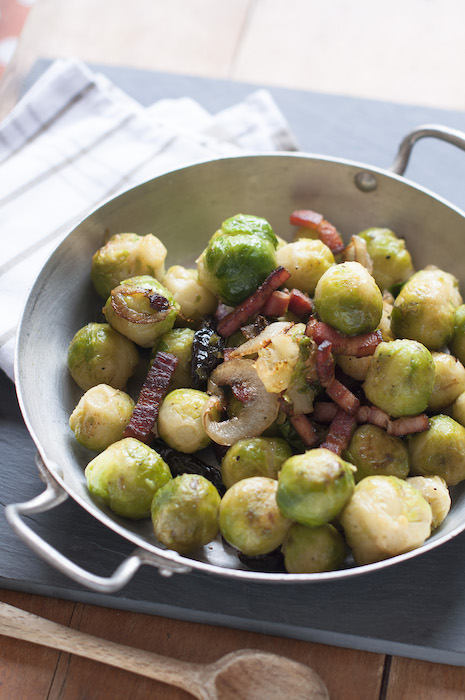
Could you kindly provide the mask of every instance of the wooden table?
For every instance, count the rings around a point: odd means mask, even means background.
[[[30,13],[17,51],[0,86],[0,114],[5,115],[17,99],[22,81],[37,58],[74,54],[88,61],[268,84],[453,109],[465,109],[462,71],[465,61],[462,31],[465,9],[462,0],[454,0],[447,31],[421,32],[416,25],[427,29],[442,17],[443,6],[438,0],[390,3],[378,10],[382,17],[374,16],[371,2],[352,3],[297,0],[238,0],[219,3],[214,0],[132,0],[130,15],[124,0],[66,0],[40,0]],[[184,660],[209,662],[234,649],[255,648],[283,654],[312,666],[326,682],[332,700],[432,700],[465,697],[465,668],[316,644],[255,633],[118,610],[2,589],[0,599],[60,623],[115,641]],[[0,656],[0,698],[61,699],[188,698],[187,693],[106,666],[2,636]],[[397,44],[388,61],[378,47],[388,37]],[[353,71],[340,63],[351,52]],[[402,23],[395,10],[402,10]],[[393,31],[385,30],[386,21]],[[394,31],[400,24],[403,32]]]

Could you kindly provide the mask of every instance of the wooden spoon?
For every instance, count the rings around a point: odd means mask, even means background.
[[[228,654],[211,664],[199,664],[181,661],[98,638],[88,634],[45,619],[7,604],[0,601],[0,634],[35,643],[104,663],[178,687],[203,700],[279,700],[286,697],[296,700],[329,700],[327,688],[319,676],[310,667],[285,657],[256,650],[239,650]]]

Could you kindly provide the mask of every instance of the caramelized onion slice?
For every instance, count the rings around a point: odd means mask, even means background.
[[[244,359],[233,359],[218,366],[213,372],[210,378],[209,389],[214,395],[205,403],[202,417],[205,430],[213,441],[221,445],[231,445],[239,440],[258,436],[273,423],[277,416],[279,408],[278,395],[267,392],[263,383],[258,376],[252,360]],[[217,411],[224,409],[225,404],[224,395],[220,387],[227,385],[231,387],[238,384],[246,385],[248,400],[243,404],[240,415],[223,421],[216,420]]]
[[[270,341],[272,337],[278,334],[287,332],[289,330],[294,326],[294,323],[277,321],[268,325],[261,333],[233,349],[228,355],[229,359],[233,359],[256,354],[261,348],[266,346]]]

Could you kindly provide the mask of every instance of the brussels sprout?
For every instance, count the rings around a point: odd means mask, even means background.
[[[213,293],[200,283],[197,269],[188,269],[180,265],[170,266],[163,279],[163,284],[171,293],[174,299],[180,305],[180,312],[185,319],[196,321],[206,315],[213,314],[217,307],[218,301]]]
[[[394,301],[394,297],[388,292],[384,290],[383,297],[383,311],[382,316],[380,320],[378,328],[381,332],[382,338],[385,341],[395,340],[395,337],[392,331],[391,324],[391,320],[392,312]]]
[[[435,475],[441,476],[449,486],[454,485],[465,479],[465,427],[447,415],[440,414],[430,417],[430,429],[408,437],[408,442],[412,475],[428,476]]]
[[[350,355],[337,355],[336,360],[337,364],[345,374],[359,381],[364,381],[371,363],[371,356],[362,357],[358,357]]]
[[[459,300],[454,277],[437,269],[424,269],[414,274],[405,284],[395,300],[391,315],[391,328],[396,337],[417,340],[431,350],[439,350],[451,340],[454,329],[455,307],[454,302]]]
[[[392,475],[401,478],[406,478],[409,472],[409,454],[407,446],[400,438],[387,434],[385,430],[375,425],[364,424],[358,427],[353,434],[347,449],[343,453],[343,458],[357,467],[357,471],[355,475],[355,481],[357,482],[369,475]]]
[[[452,338],[449,344],[449,347],[452,353],[465,365],[465,304],[462,304],[457,307],[454,316],[454,328]]]
[[[421,343],[411,340],[396,340],[388,342],[383,342],[378,345],[372,358],[363,387],[366,396],[370,402],[387,412],[393,418],[419,414],[426,409],[434,384],[434,362],[430,352]]]
[[[205,392],[190,388],[172,390],[164,399],[159,409],[157,426],[159,435],[170,447],[181,452],[188,453],[195,452],[208,446],[211,441],[204,428],[202,418],[202,412],[205,404],[209,397]]]
[[[298,352],[297,361],[294,367],[287,387],[282,394],[282,400],[291,408],[294,415],[307,414],[313,411],[315,397],[320,390],[316,360],[316,352],[317,348],[315,342],[303,333],[301,335],[295,331],[294,336],[298,342]],[[295,329],[299,328],[302,324],[296,324]]]
[[[236,483],[227,490],[221,501],[219,519],[219,527],[222,535],[227,542],[247,556],[256,556],[271,552],[282,544],[289,528],[292,523],[281,512],[276,502],[277,481],[270,478],[257,476],[244,479]]]
[[[432,393],[428,402],[428,410],[436,412],[452,404],[465,389],[465,368],[460,361],[450,354],[441,352],[431,352],[435,366],[435,379]]]
[[[291,324],[282,324],[278,322],[267,326],[267,331],[281,325],[285,326],[282,331],[274,333],[268,338],[257,344],[258,358],[255,363],[255,370],[269,393],[282,393],[283,400],[291,407],[294,414],[307,413],[313,411],[313,401],[317,392],[320,388],[316,366],[316,345],[312,339],[305,335],[305,324],[301,323]],[[260,336],[256,337],[255,341],[259,340]]]
[[[133,519],[139,519],[149,516],[152,502],[155,493],[171,479],[171,474],[168,466],[156,451],[134,438],[125,438],[111,445],[93,459],[87,466],[85,470],[89,491],[94,495],[102,499],[116,514]]]
[[[160,489],[153,499],[151,511],[152,522],[155,535],[161,544],[182,554],[186,554],[205,545],[216,537],[218,530],[218,514],[221,499],[215,486],[207,479],[201,475],[185,473],[176,477]]]
[[[69,418],[69,425],[75,436],[78,443],[91,450],[100,451],[106,449],[109,445],[122,439],[124,431],[131,418],[134,407],[134,402],[128,394],[105,384],[101,384],[91,388],[83,395]]]
[[[216,232],[197,261],[197,266],[200,282],[223,301],[227,305],[236,306],[250,295],[277,266],[276,255],[277,240],[268,222],[258,217],[243,215],[238,215],[224,222],[220,230]]]
[[[382,316],[383,306],[383,300],[381,292],[374,279],[366,269],[358,262],[345,262],[330,267],[320,278],[316,287],[314,298],[315,309],[320,319],[341,332],[350,336],[372,331],[376,329]]]
[[[452,405],[452,409],[451,414],[453,419],[465,427],[465,392],[464,392],[458,396]]]
[[[432,512],[430,506],[417,489],[404,480],[394,476],[375,475],[364,478],[356,486],[352,497],[340,516],[340,523],[343,527],[347,542],[351,548],[356,563],[360,565],[368,564],[386,559],[412,550],[422,545],[431,533]]]
[[[133,373],[139,361],[139,357],[137,349],[133,342],[106,323],[89,323],[76,333],[70,343],[67,356],[67,364],[71,375],[81,389],[85,391],[92,387],[102,383],[107,384],[115,388],[124,389],[129,378]]]
[[[407,478],[407,482],[418,490],[429,504],[432,511],[432,529],[436,529],[443,522],[450,510],[451,504],[451,499],[448,487],[444,479],[439,476],[424,477],[420,476]]]
[[[369,228],[357,234],[367,242],[367,250],[373,264],[373,270],[372,274],[381,290],[387,289],[395,285],[405,282],[414,272],[410,254],[406,248],[405,241],[397,236],[393,231],[387,228]]]
[[[287,283],[290,288],[294,287],[311,295],[314,293],[317,282],[325,271],[331,266],[335,264],[333,253],[321,240],[314,240],[307,238],[303,238],[287,244],[277,249],[277,264],[283,266],[289,271],[291,275]]]
[[[164,274],[164,264],[167,252],[165,247],[158,238],[151,234],[143,236],[133,233],[120,233],[112,236],[106,244],[94,253],[92,260],[91,271],[91,278],[97,292],[102,298],[107,299],[113,289],[124,279],[141,275],[149,275],[158,279],[162,278]]]
[[[227,489],[235,483],[245,478],[256,476],[263,476],[276,479],[282,463],[292,455],[292,450],[285,440],[281,438],[265,437],[259,437],[240,440],[230,447],[222,459],[221,468],[222,480]]]
[[[290,573],[317,573],[325,571],[331,571],[340,567],[344,561],[345,553],[345,543],[342,536],[333,525],[327,523],[320,526],[311,528],[298,523],[293,523],[288,532],[282,547],[286,571]]]
[[[140,346],[147,348],[152,347],[161,336],[173,327],[179,308],[178,304],[167,289],[153,277],[146,275],[123,280],[120,285],[113,289],[103,309],[103,313],[111,326]]]
[[[295,455],[286,460],[282,466],[278,479],[277,502],[281,511],[285,516],[310,527],[315,527],[330,521],[336,517],[348,501],[354,489],[354,473],[356,468],[331,451],[323,448],[316,448],[308,451],[303,454]]]
[[[157,344],[152,349],[150,359],[152,363],[156,354],[161,351],[170,353],[174,355],[178,358],[178,363],[171,379],[169,386],[169,390],[173,390],[179,388],[192,388],[191,364],[192,348],[194,334],[194,330],[187,328],[173,328],[162,336]]]

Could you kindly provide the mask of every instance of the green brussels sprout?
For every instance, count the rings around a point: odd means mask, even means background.
[[[313,412],[314,400],[317,394],[320,390],[316,361],[316,352],[317,348],[315,342],[302,332],[302,334],[295,332],[294,336],[298,344],[298,350],[297,361],[293,368],[287,387],[282,393],[281,398],[291,408],[294,415],[307,414]],[[296,324],[295,329],[299,328],[302,324]]]
[[[157,427],[160,437],[172,448],[184,453],[193,453],[208,446],[212,441],[205,431],[202,419],[202,414],[204,406],[209,397],[205,392],[191,388],[171,390],[166,396],[159,409]]]
[[[465,365],[465,304],[462,304],[456,308],[454,316],[454,328],[452,338],[449,344],[450,351]]]
[[[372,358],[363,386],[366,397],[369,401],[395,418],[412,415],[416,415],[426,410],[434,386],[434,362],[431,354],[427,348],[417,341],[409,340],[396,340],[388,342],[383,342],[378,345]]]
[[[289,271],[291,275],[287,283],[290,288],[294,287],[313,296],[318,281],[324,272],[331,266],[335,264],[335,260],[332,251],[320,239],[314,240],[307,238],[303,238],[287,244],[277,249],[277,264],[283,266]]]
[[[171,293],[174,299],[180,305],[180,312],[184,318],[193,321],[197,321],[206,315],[213,314],[217,307],[218,302],[216,296],[200,282],[197,269],[188,269],[180,265],[170,266],[163,279],[163,284]]]
[[[178,363],[169,384],[169,390],[181,388],[192,388],[192,383],[191,362],[193,338],[195,331],[189,328],[173,328],[162,336],[152,349],[150,360],[152,363],[157,353],[162,351],[175,355],[178,359]]]
[[[452,406],[451,415],[453,419],[465,427],[465,391],[457,397]]]
[[[373,263],[373,270],[372,274],[381,290],[388,289],[393,286],[405,282],[414,272],[411,257],[406,247],[404,240],[397,237],[393,231],[387,228],[369,228],[357,234],[367,242],[367,251]]]
[[[432,512],[430,506],[417,489],[404,480],[394,476],[374,475],[362,479],[356,486],[352,497],[339,518],[356,563],[360,565],[368,564],[386,559],[412,550],[422,545],[431,533]]]
[[[335,357],[337,364],[345,374],[359,381],[364,381],[371,363],[371,356],[359,357],[351,355],[338,355]]]
[[[369,475],[392,475],[401,478],[406,478],[409,472],[409,453],[406,444],[398,437],[387,434],[385,430],[375,425],[365,424],[358,427],[353,434],[347,448],[342,455],[344,459],[356,466],[355,482],[357,482]]]
[[[432,393],[428,402],[428,410],[434,412],[441,410],[451,405],[465,389],[465,368],[461,362],[452,355],[448,353],[438,352],[431,352],[435,366],[435,378]]]
[[[454,485],[465,479],[465,427],[447,415],[440,414],[430,417],[430,425],[429,429],[408,437],[408,445],[410,454],[411,474],[423,476],[437,475],[442,477],[449,486]]]
[[[458,285],[452,276],[440,270],[427,268],[416,273],[405,283],[396,299],[391,314],[391,327],[394,334],[397,338],[408,338],[420,342],[431,350],[439,350],[451,340],[454,330],[454,322],[456,306],[454,302],[459,300]]]
[[[420,476],[410,477],[406,480],[409,484],[415,487],[422,495],[429,504],[432,511],[432,529],[439,527],[449,513],[451,505],[451,499],[448,487],[445,481],[442,477],[436,475],[427,477]]]
[[[181,554],[187,554],[207,544],[215,538],[218,532],[218,516],[221,499],[217,490],[211,482],[201,475],[184,473],[176,477],[160,489],[155,495],[152,502],[151,515],[154,532],[159,542],[168,548],[176,551]]]
[[[311,528],[298,523],[292,523],[282,546],[282,550],[284,557],[285,568],[288,573],[317,573],[334,570],[342,566],[345,556],[345,543],[342,536],[333,525],[327,523],[320,526]]]
[[[133,373],[139,361],[139,355],[136,347],[133,342],[106,323],[89,323],[76,333],[70,343],[67,355],[67,365],[71,375],[80,388],[85,391],[98,384],[105,383],[115,388],[124,389],[129,378]]]
[[[358,262],[350,261],[331,266],[320,278],[316,287],[314,298],[315,310],[322,321],[327,323],[342,333],[351,336],[373,331],[377,328],[383,312],[383,300],[381,292],[374,279],[366,269]]]
[[[229,488],[235,483],[245,478],[256,476],[263,476],[276,479],[283,462],[292,455],[292,451],[285,439],[272,437],[259,437],[240,440],[230,447],[222,459],[221,468],[221,474],[224,485]]]
[[[254,365],[258,375],[269,393],[280,393],[284,401],[294,414],[309,413],[313,410],[313,401],[320,387],[316,365],[316,343],[305,334],[305,324],[301,323],[290,324],[278,322],[269,325],[262,334],[251,340],[252,345],[256,344],[255,351],[259,353]],[[264,336],[279,326],[284,326],[281,330],[270,334],[265,340]]]
[[[276,255],[277,240],[268,222],[258,217],[243,215],[237,215],[224,222],[220,230],[215,233],[197,261],[199,281],[227,305],[236,306],[254,292],[257,288],[277,266]]]
[[[75,436],[78,443],[91,450],[99,452],[105,449],[113,443],[122,439],[124,431],[130,421],[134,407],[134,402],[128,394],[105,384],[100,384],[87,390],[80,400],[69,418],[69,425]]]
[[[276,502],[277,481],[271,478],[259,476],[244,479],[233,484],[226,492],[221,501],[219,517],[219,526],[221,534],[228,543],[247,556],[257,556],[271,552],[282,544],[289,528],[292,523],[281,512]]]
[[[91,270],[91,278],[97,292],[102,298],[107,299],[113,289],[124,279],[141,275],[149,275],[158,279],[162,278],[164,274],[164,266],[167,250],[158,238],[151,234],[142,236],[135,233],[120,233],[112,236],[105,245],[95,252],[92,259]]]
[[[283,515],[309,527],[316,527],[332,520],[337,516],[350,498],[354,488],[354,473],[356,468],[331,451],[324,448],[309,449],[305,454],[294,455],[284,462],[278,477],[277,502]]]
[[[106,320],[118,331],[139,345],[145,348],[152,347],[161,336],[173,327],[179,308],[178,304],[167,289],[153,277],[146,275],[123,280],[120,285],[113,289],[103,309]]]
[[[100,498],[117,514],[126,518],[137,519],[145,518],[150,515],[152,501],[156,492],[172,478],[170,469],[158,453],[147,445],[134,438],[125,438],[111,445],[93,459],[86,467],[85,474],[90,493]]]

